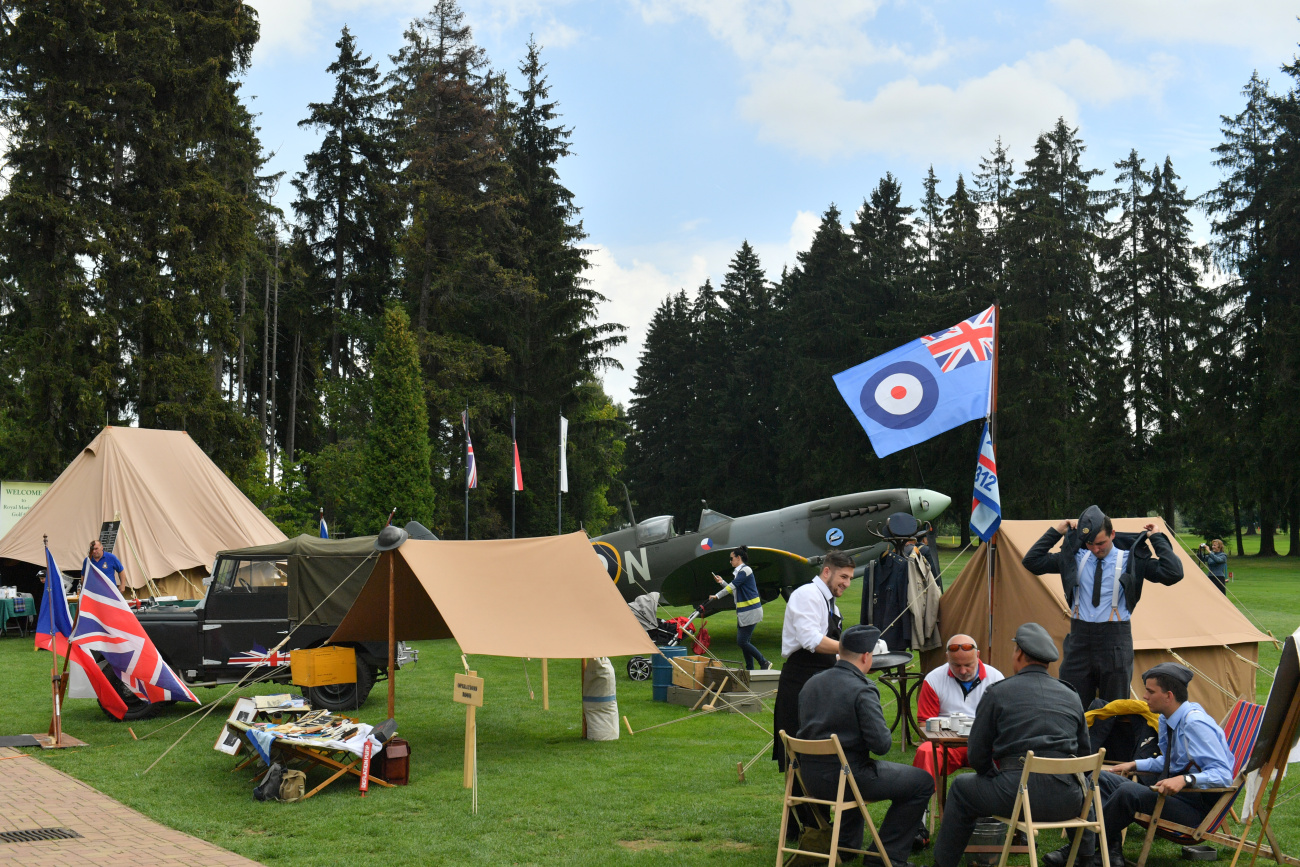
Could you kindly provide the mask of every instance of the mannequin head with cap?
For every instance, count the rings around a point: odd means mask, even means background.
[[[852,664],[865,674],[870,670],[873,663],[873,651],[880,636],[880,630],[875,627],[860,624],[851,627],[845,631],[839,640],[839,658]]]

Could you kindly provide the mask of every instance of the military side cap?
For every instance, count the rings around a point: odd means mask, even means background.
[[[1052,638],[1045,628],[1033,622],[1021,625],[1018,629],[1013,640],[1026,655],[1036,660],[1048,663],[1056,661],[1059,657],[1057,648]]]
[[[857,654],[873,652],[881,634],[880,630],[873,626],[860,624],[851,627],[843,633],[839,641],[841,649],[847,652]]]
[[[1172,662],[1164,662],[1153,667],[1142,674],[1143,681],[1159,675],[1164,675],[1174,679],[1187,686],[1193,678],[1193,672],[1186,667]]]
[[[1090,544],[1098,530],[1102,529],[1106,516],[1097,505],[1092,505],[1082,513],[1078,521],[1078,531],[1084,544]]]

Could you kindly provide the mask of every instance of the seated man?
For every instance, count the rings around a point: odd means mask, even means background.
[[[922,728],[929,718],[959,713],[974,718],[980,700],[989,686],[1004,679],[1002,672],[982,662],[977,644],[971,636],[958,634],[949,639],[947,646],[947,664],[934,669],[926,677],[918,694],[917,717]],[[918,746],[913,765],[926,771],[938,782],[937,755],[940,751],[929,741]],[[954,771],[967,766],[967,747],[949,747],[946,751],[946,773],[950,774]],[[918,846],[928,842],[928,830],[923,822],[918,832]]]
[[[891,734],[882,711],[877,687],[866,675],[872,664],[872,652],[881,633],[873,626],[857,625],[848,629],[839,640],[839,658],[833,667],[808,679],[799,696],[800,739],[817,740],[837,735],[863,798],[869,801],[888,800],[892,803],[877,831],[893,867],[905,866],[916,828],[933,791],[933,781],[923,770],[871,758],[871,754],[884,755],[892,748]],[[802,775],[812,797],[834,799],[841,769],[836,758],[809,756],[802,763]],[[862,849],[864,823],[860,810],[846,810],[841,822],[841,846],[850,849]]]
[[[1047,673],[1047,665],[1060,655],[1051,637],[1041,625],[1029,622],[1017,629],[1012,667],[1015,675],[991,686],[983,697],[968,740],[968,761],[978,774],[958,776],[952,783],[934,851],[935,867],[958,867],[978,817],[991,815],[1008,816],[1014,807],[1025,754],[1032,749],[1036,757],[1061,758],[1091,754],[1083,708],[1075,691]],[[1028,795],[1035,820],[1055,821],[1077,817],[1083,805],[1084,792],[1075,775],[1032,775]]]
[[[1160,757],[1142,759],[1109,767],[1099,780],[1111,867],[1124,867],[1121,834],[1139,812],[1151,814],[1161,792],[1168,795],[1160,818],[1195,828],[1218,800],[1218,794],[1196,792],[1198,788],[1227,787],[1233,782],[1234,758],[1221,728],[1197,703],[1188,701],[1187,687],[1194,675],[1190,669],[1174,663],[1161,663],[1143,674],[1146,701],[1152,711],[1161,714],[1159,733]],[[1053,867],[1066,863],[1067,847],[1044,857],[1044,864]],[[1080,847],[1080,858],[1095,850],[1095,834],[1086,833]],[[1123,776],[1137,771],[1142,782],[1135,782]]]

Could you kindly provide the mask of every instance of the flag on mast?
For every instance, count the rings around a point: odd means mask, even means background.
[[[514,484],[513,491],[520,492],[524,490],[522,477],[522,473],[517,441],[514,441],[514,465],[513,476]]]
[[[559,463],[559,486],[560,492],[568,492],[567,457],[567,440],[568,420],[561,415],[560,420]]]
[[[885,354],[834,375],[836,386],[868,435],[879,458],[924,441],[968,421],[989,417],[991,403],[996,307],[992,307],[948,329],[916,339]]]
[[[466,490],[477,488],[477,475],[476,462],[468,425],[468,416],[467,411],[462,411],[462,418],[466,439]]]
[[[323,539],[330,539],[328,526],[323,514],[323,509],[320,510],[319,525],[319,537]]]
[[[68,642],[73,631],[72,619],[63,586],[62,577],[47,546],[45,550],[47,561],[45,587],[35,633],[35,648],[50,650],[59,655],[68,656]]]
[[[970,527],[981,540],[987,543],[997,531],[1001,522],[1000,494],[994,447],[992,442],[989,424],[986,420],[977,461],[974,489],[971,510]]]

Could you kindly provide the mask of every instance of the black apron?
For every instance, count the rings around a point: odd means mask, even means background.
[[[799,725],[798,699],[804,684],[815,674],[833,667],[837,658],[836,654],[815,653],[801,648],[787,659],[782,668],[774,705],[774,743],[772,756],[781,772],[785,772],[785,755],[779,732],[783,730],[791,737],[797,736]],[[828,622],[826,637],[837,641],[842,633],[842,617],[834,612],[834,598],[827,600]]]

